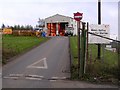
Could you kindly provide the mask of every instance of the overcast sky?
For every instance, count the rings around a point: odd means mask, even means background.
[[[67,16],[73,17],[73,13],[77,12],[81,12],[83,13],[83,17],[82,21],[88,22],[91,24],[97,24],[98,20],[97,19],[97,1],[99,0],[83,0],[85,1],[78,0],[74,1],[76,0],[0,0],[0,24],[1,26],[3,22],[6,25],[12,26],[16,24],[25,25],[29,24],[30,25],[34,26],[37,24],[38,18],[44,19],[55,14],[59,14]],[[102,24],[109,24],[110,26],[110,31],[111,37],[115,39],[117,35],[118,38],[118,1],[120,0],[102,0]]]

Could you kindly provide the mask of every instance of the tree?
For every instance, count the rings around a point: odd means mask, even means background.
[[[21,29],[19,24],[18,26],[17,24],[17,29],[20,30]]]
[[[39,17],[38,23],[38,27],[44,27],[45,25],[45,20],[44,19],[40,19]]]
[[[3,28],[1,29],[5,28],[5,26],[3,23],[1,28]]]
[[[9,27],[12,28],[13,31],[14,27],[12,26]]]
[[[18,25],[14,25],[13,29],[16,30],[32,30],[34,28],[30,25],[25,25],[27,26],[20,25],[22,26]]]
[[[17,30],[17,25],[14,25],[13,29],[16,30]]]
[[[33,28],[30,24],[30,30],[33,30]]]
[[[21,30],[25,30],[25,27],[23,25],[19,28],[21,28]]]

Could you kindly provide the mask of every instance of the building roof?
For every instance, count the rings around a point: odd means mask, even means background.
[[[73,18],[66,16],[58,14],[51,16],[47,18],[45,18],[45,22],[49,23],[50,22],[67,22],[71,21],[69,20]]]
[[[69,18],[73,18],[71,17],[58,14],[55,14],[55,15],[45,18],[45,19],[53,17],[58,16]]]

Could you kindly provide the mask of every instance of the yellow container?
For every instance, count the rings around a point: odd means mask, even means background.
[[[12,34],[12,28],[4,28],[3,30],[3,34]]]

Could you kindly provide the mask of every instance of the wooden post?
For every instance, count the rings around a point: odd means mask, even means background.
[[[89,45],[88,47],[88,35],[89,27],[89,23],[87,21],[87,25],[86,36],[86,51],[85,49],[86,53],[86,57],[85,64],[85,68],[84,73],[85,73],[87,65],[88,65],[88,61],[89,59],[88,58],[89,54],[88,49]]]
[[[118,78],[119,82],[118,85],[120,85],[120,42],[118,42],[117,50],[118,54],[118,72],[119,70],[118,74]]]
[[[87,49],[86,54],[86,62],[88,65],[88,58],[89,54],[88,49],[89,45],[88,47],[88,39],[89,39],[88,35],[89,27],[89,23],[87,21],[87,40],[86,44],[87,42],[86,47],[86,51]]]
[[[80,76],[80,21],[77,21],[78,27],[78,79]]]
[[[80,77],[82,77],[84,73],[84,69],[85,59],[85,48],[86,44],[85,46],[86,42],[86,36],[85,27],[85,23],[82,23],[83,29],[82,27],[81,40],[81,52],[80,65]]]

